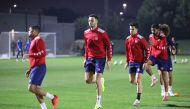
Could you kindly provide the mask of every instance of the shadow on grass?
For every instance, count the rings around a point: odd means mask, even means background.
[[[181,106],[173,104],[166,104],[167,107],[173,107],[186,108],[190,108],[190,106]]]

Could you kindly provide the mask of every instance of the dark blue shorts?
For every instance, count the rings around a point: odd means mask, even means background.
[[[173,71],[172,61],[170,57],[168,60],[168,61],[167,65],[168,63],[167,68],[168,73],[169,72]]]
[[[157,66],[158,70],[163,71],[168,71],[168,60],[162,60],[164,59],[160,60],[159,60],[157,64]]]
[[[37,66],[31,69],[29,77],[29,84],[32,84],[41,86],[41,84],[43,80],[46,73],[46,65],[44,64]]]
[[[143,62],[129,62],[129,73],[142,73],[143,75]]]
[[[103,73],[106,61],[106,58],[90,58],[86,59],[86,61],[84,65],[85,72],[91,72],[96,73],[94,72],[99,73]]]
[[[158,60],[155,56],[151,55],[150,55],[148,59],[152,61],[153,63],[153,65],[158,64]]]

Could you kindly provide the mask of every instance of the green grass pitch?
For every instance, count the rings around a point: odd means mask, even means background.
[[[83,57],[66,57],[62,58],[47,58],[47,73],[43,82],[42,87],[47,91],[58,95],[60,99],[58,104],[57,109],[93,109],[96,99],[95,90],[96,88],[94,84],[89,85],[85,84],[84,78],[83,61]],[[28,79],[25,76],[25,72],[28,67],[28,62],[16,62],[14,58],[10,60],[0,60],[0,109],[41,109],[34,95],[27,90]],[[174,109],[185,109],[190,108],[190,62],[184,64],[174,64],[174,70],[173,75],[174,79],[173,84],[173,88],[174,92],[179,92],[180,96],[178,97],[169,97],[169,101],[162,102],[160,94],[160,86],[159,81],[155,87],[150,87],[150,78],[147,73],[144,73],[143,78],[143,93],[141,99],[141,104],[139,109],[165,109],[169,108]],[[138,108],[132,105],[136,97],[136,86],[130,84],[128,78],[128,71],[123,68],[124,65],[112,65],[110,71],[105,70],[104,75],[106,88],[103,94],[102,105],[103,105],[102,109],[134,109]],[[118,61],[122,60],[125,61],[125,55],[114,55],[112,63],[116,60]],[[177,59],[179,63],[181,60],[186,58],[190,60],[189,56],[178,56]],[[48,109],[51,109],[51,102],[46,97],[45,99]],[[155,73],[158,77],[155,67],[153,67],[154,75]]]

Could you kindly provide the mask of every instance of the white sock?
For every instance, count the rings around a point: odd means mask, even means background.
[[[41,108],[42,109],[47,109],[46,104],[44,102],[40,104]]]
[[[172,86],[169,86],[168,90],[171,91],[172,90]]]
[[[156,79],[156,76],[153,74],[151,77],[151,79]]]
[[[166,93],[163,95],[168,96],[168,92],[164,92]]]
[[[45,96],[50,99],[53,99],[54,97],[55,96],[47,92]]]
[[[169,86],[169,89],[172,89],[172,86]]]
[[[165,89],[164,85],[161,85],[161,90],[164,90],[165,92]]]
[[[101,107],[101,96],[97,96],[97,105],[100,105]]]

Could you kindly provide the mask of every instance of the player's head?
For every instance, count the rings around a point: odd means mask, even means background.
[[[151,33],[155,36],[159,34],[160,30],[159,24],[152,24],[151,27]]]
[[[29,29],[29,38],[32,38],[36,36],[40,33],[40,27],[38,26],[31,26]]]
[[[88,23],[90,28],[95,29],[98,25],[98,16],[94,14],[90,14],[88,17]]]
[[[135,22],[131,22],[129,25],[130,34],[133,35],[137,34],[138,30],[138,24]]]
[[[170,32],[170,27],[166,24],[161,24],[160,26],[160,30],[165,34],[163,35],[169,36]]]

